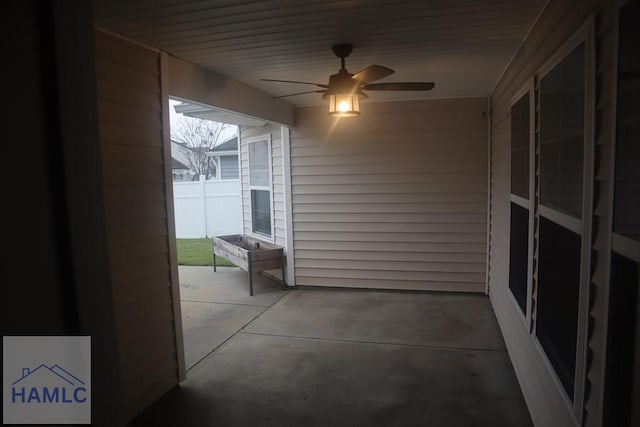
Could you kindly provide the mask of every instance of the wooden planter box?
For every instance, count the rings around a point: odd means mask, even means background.
[[[213,261],[214,273],[216,270],[216,256],[220,256],[249,273],[250,296],[253,295],[253,272],[258,272],[280,268],[282,271],[282,281],[286,287],[284,260],[284,248],[262,241],[247,235],[226,235],[213,237]]]

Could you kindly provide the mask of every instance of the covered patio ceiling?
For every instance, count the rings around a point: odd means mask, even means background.
[[[310,90],[313,86],[265,82],[261,78],[294,80],[327,83],[328,77],[339,69],[339,61],[331,51],[332,44],[348,42],[354,44],[354,51],[347,60],[347,69],[353,73],[373,63],[395,69],[395,73],[379,82],[414,81],[434,81],[437,87],[429,92],[369,92],[370,98],[367,102],[437,98],[488,96],[529,30],[546,4],[546,0],[364,0],[202,0],[190,1],[168,0],[94,0],[95,25],[155,48],[161,49],[177,57],[218,72],[274,96]],[[285,98],[294,105],[312,105],[323,104],[320,93]]]

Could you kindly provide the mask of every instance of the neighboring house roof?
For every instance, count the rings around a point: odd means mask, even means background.
[[[172,170],[189,170],[193,153],[206,153],[216,157],[233,156],[237,156],[238,148],[238,137],[233,137],[216,146],[210,150],[205,146],[199,147],[189,147],[185,144],[173,140],[171,141],[172,145]],[[216,165],[212,165],[215,171]]]
[[[171,149],[172,159],[177,161],[184,165],[189,165],[190,161],[191,152],[192,150],[187,146],[176,141],[172,140]]]
[[[237,153],[238,147],[238,137],[234,137],[214,147],[210,150],[210,152],[231,151],[236,151]]]
[[[187,170],[190,168],[184,164],[176,159],[174,158],[172,158],[172,169],[175,170]]]

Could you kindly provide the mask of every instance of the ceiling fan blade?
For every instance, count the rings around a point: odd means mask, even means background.
[[[259,79],[263,81],[277,82],[292,83],[301,84],[314,85],[321,88],[328,88],[328,86],[329,85],[316,83],[299,81],[284,80],[270,79]]]
[[[430,82],[391,82],[389,83],[381,83],[367,84],[362,86],[362,90],[370,90],[393,91],[427,91],[433,89],[436,83]]]
[[[375,81],[388,76],[394,73],[394,70],[389,68],[377,65],[371,65],[356,73],[352,77],[352,79],[358,80],[360,83],[365,84]]]
[[[312,91],[309,91],[296,93],[279,96],[275,96],[270,98],[271,99],[275,99],[293,96],[305,94],[316,93],[324,93],[327,91],[323,90],[316,90]]]

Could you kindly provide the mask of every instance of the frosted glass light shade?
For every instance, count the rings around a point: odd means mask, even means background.
[[[360,115],[359,106],[359,95],[356,93],[346,93],[342,94],[329,94],[329,112],[332,117],[352,117]]]

